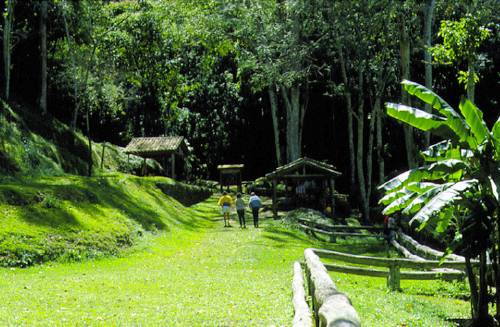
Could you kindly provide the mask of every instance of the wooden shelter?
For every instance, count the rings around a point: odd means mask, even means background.
[[[166,136],[162,137],[138,137],[132,139],[125,149],[125,153],[136,155],[145,159],[149,158],[156,160],[162,164],[167,174],[168,170],[170,171],[170,177],[175,178],[178,176],[182,176],[186,173],[185,166],[176,165],[176,160],[183,160],[190,150],[187,142],[185,138],[181,136]],[[168,165],[170,169],[167,169]]]
[[[241,164],[227,164],[223,165],[218,165],[217,169],[219,170],[220,174],[220,187],[221,193],[225,185],[228,189],[230,185],[237,185],[239,192],[242,192],[242,171],[245,165]]]
[[[335,206],[334,193],[335,178],[341,176],[341,173],[336,170],[334,166],[326,163],[305,157],[303,157],[283,166],[279,167],[273,172],[266,174],[266,179],[272,181],[272,204],[274,217],[277,217],[277,183],[282,182],[285,184],[286,196],[293,204],[308,207],[312,207],[318,209],[325,209],[330,206],[332,213]]]

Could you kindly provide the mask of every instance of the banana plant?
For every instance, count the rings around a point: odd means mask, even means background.
[[[407,171],[379,186],[379,190],[386,194],[378,201],[385,206],[383,213],[389,215],[399,212],[404,215],[411,217],[410,224],[420,230],[426,227],[431,227],[444,236],[450,236],[448,254],[452,251],[465,256],[471,292],[472,311],[473,319],[478,323],[484,323],[491,320],[488,314],[488,299],[486,279],[486,252],[492,256],[497,292],[496,300],[498,309],[500,304],[499,240],[500,236],[499,222],[500,200],[500,117],[490,131],[483,119],[483,113],[467,97],[461,100],[458,111],[452,108],[446,101],[430,90],[420,84],[405,80],[401,83],[406,91],[429,105],[433,109],[432,113],[400,104],[386,103],[387,115],[423,131],[429,131],[446,139],[431,146],[421,153],[424,162],[422,166]],[[480,261],[479,288],[470,261],[478,256]]]

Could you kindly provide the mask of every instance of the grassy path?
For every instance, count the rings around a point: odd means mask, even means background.
[[[236,227],[225,230],[215,216],[212,205],[201,204],[191,210],[197,227],[188,229],[186,224],[173,226],[169,233],[154,238],[140,250],[120,258],[113,258],[73,264],[55,264],[23,269],[0,269],[0,300],[3,304],[0,309],[0,325],[10,324],[15,325],[75,325],[160,325],[249,326],[288,325],[292,315],[290,300],[291,262],[301,256],[305,244],[304,240],[286,234],[280,235],[253,228],[242,230]]]
[[[222,220],[217,215],[212,200],[187,209],[178,224],[169,225],[169,232],[150,237],[139,247],[119,258],[112,258],[69,264],[52,264],[23,269],[0,269],[0,325],[84,326],[289,326],[292,318],[291,294],[292,262],[302,257],[303,249],[309,246],[319,246],[300,233],[296,233],[274,226],[257,229],[222,228]],[[384,280],[338,274],[333,277],[340,290],[348,293],[363,320],[364,326],[427,326],[448,326],[444,319],[467,313],[467,303],[448,295],[424,294],[426,290],[432,293],[441,283],[427,282],[427,286],[419,284],[413,292],[410,285],[406,285],[405,295],[387,293]],[[375,253],[380,250],[376,245],[366,243],[354,245],[340,242],[333,249],[361,253]]]

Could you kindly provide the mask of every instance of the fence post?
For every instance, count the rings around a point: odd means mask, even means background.
[[[396,262],[392,261],[389,267],[389,272],[388,276],[387,283],[388,288],[392,291],[396,291],[400,290],[400,268],[399,266]]]
[[[330,242],[332,243],[336,243],[336,235],[334,234],[330,234]]]

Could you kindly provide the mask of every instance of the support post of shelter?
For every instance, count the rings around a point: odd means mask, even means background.
[[[220,191],[222,194],[223,190],[223,176],[221,173],[220,175],[219,183],[220,187]]]
[[[148,159],[144,158],[143,163],[143,176],[147,176],[147,162],[146,160]]]
[[[330,178],[329,181],[329,191],[331,210],[331,215],[333,218],[335,207],[335,200],[334,195],[335,183],[334,179]]]
[[[240,169],[238,176],[238,192],[242,193],[242,174]]]
[[[176,178],[175,173],[175,153],[172,153],[171,156],[171,162],[172,178],[174,179]]]
[[[274,219],[278,219],[277,206],[276,199],[277,201],[277,180],[273,178],[272,183],[273,194],[272,197],[272,205],[273,217]]]

